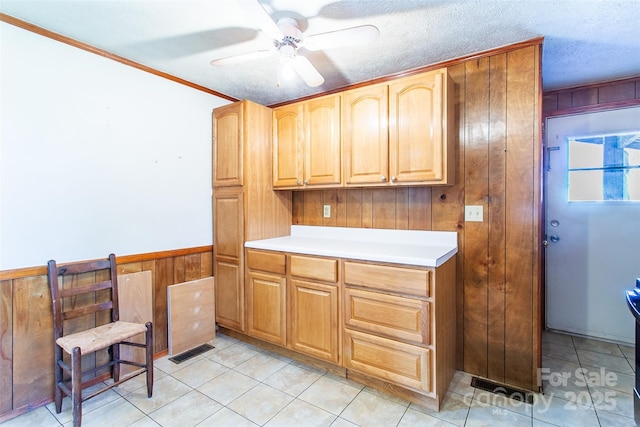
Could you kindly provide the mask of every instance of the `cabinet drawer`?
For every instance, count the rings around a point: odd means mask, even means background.
[[[257,251],[253,250],[247,250],[247,258],[246,262],[249,269],[275,273],[275,274],[285,275],[285,255],[281,253]]]
[[[430,303],[425,301],[377,293],[357,289],[345,288],[345,325],[388,337],[423,345],[429,345],[431,340],[430,333]]]
[[[385,266],[352,262],[344,262],[344,280],[346,285],[360,286],[390,292],[414,295],[427,298],[430,294],[431,271],[389,266]]]
[[[338,260],[336,259],[311,257],[295,255],[290,255],[291,269],[291,275],[297,277],[320,280],[322,281],[334,283],[338,281]]]
[[[345,330],[344,337],[344,364],[347,369],[351,369],[380,378],[387,381],[419,390],[430,392],[432,388],[431,373],[431,351],[428,349],[398,342],[355,331]]]

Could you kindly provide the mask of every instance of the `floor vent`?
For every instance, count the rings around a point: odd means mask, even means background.
[[[207,344],[203,344],[199,346],[187,351],[170,358],[169,360],[177,364],[181,363],[191,358],[201,354],[210,350],[214,348],[214,346]]]
[[[533,393],[496,383],[476,377],[472,377],[471,386],[482,390],[501,395],[530,404],[533,404]]]

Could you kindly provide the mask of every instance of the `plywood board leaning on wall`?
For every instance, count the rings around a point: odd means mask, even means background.
[[[120,275],[118,277],[118,291],[120,320],[125,321],[144,324],[153,320],[152,303],[152,278],[151,271],[147,270],[135,273]],[[145,355],[144,348],[140,348],[128,346],[120,346],[121,358],[128,360],[133,360],[141,363],[145,363]],[[126,365],[121,365],[121,375],[126,375],[139,369],[138,368]],[[131,341],[140,343],[144,343],[144,335],[135,336]]]
[[[214,339],[215,335],[215,313],[214,290],[214,277],[209,277],[170,286],[166,289],[168,293],[169,343],[169,355],[174,355],[184,352]]]

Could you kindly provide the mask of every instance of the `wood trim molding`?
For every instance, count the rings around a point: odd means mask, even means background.
[[[403,77],[414,75],[442,68],[449,67],[465,62],[499,54],[531,46],[542,45],[544,37],[535,38],[509,45],[491,49],[429,65],[397,73],[339,88],[330,91],[267,106],[271,108],[275,108],[286,105],[344,91],[374,84],[381,83]]]
[[[578,107],[572,107],[564,109],[548,111],[543,112],[543,119],[550,117],[594,112],[607,110],[627,108],[628,107],[640,106],[640,98],[628,100],[606,103],[589,105]]]
[[[167,258],[171,257],[188,255],[207,252],[213,252],[213,245],[202,246],[187,248],[138,254],[121,256],[116,257],[117,264],[121,264]],[[46,266],[39,266],[0,271],[0,280],[8,280],[47,274],[47,267]],[[59,265],[64,265],[64,263]]]
[[[237,99],[205,87],[155,69],[104,50],[74,39],[46,29],[11,16],[4,13],[0,13],[0,21],[26,30],[86,51],[115,61],[123,64],[149,73],[195,89],[233,102],[237,101]]]

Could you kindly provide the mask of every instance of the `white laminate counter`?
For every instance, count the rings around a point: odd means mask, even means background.
[[[292,225],[290,236],[286,236],[245,242],[245,247],[294,253],[403,264],[430,267],[437,267],[441,265],[457,253],[457,232],[399,230],[358,228],[309,226],[300,226]]]

